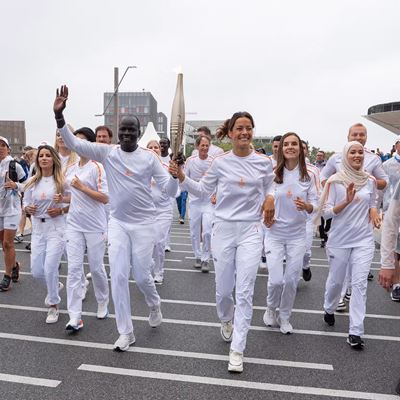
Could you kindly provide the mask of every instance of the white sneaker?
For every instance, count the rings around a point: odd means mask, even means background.
[[[52,324],[57,322],[59,317],[59,311],[57,307],[50,307],[47,314],[46,323],[48,324]]]
[[[86,299],[86,295],[88,290],[89,284],[90,286],[90,281],[87,279],[85,279],[85,284],[84,288],[82,301],[84,301]]]
[[[166,245],[165,248],[165,252],[171,252],[171,247],[168,245]]]
[[[201,268],[201,260],[200,258],[196,258],[195,261],[194,268],[198,269]]]
[[[280,318],[278,322],[280,326],[280,329],[281,333],[286,334],[290,334],[293,332],[293,328],[289,321],[290,320],[281,319]]]
[[[223,340],[227,342],[231,342],[232,340],[233,332],[233,328],[232,321],[228,321],[226,322],[221,322],[221,324],[220,333]]]
[[[239,372],[239,373],[243,371],[243,353],[238,352],[230,350],[229,357],[228,371],[233,372]]]
[[[71,331],[77,332],[78,331],[83,327],[83,321],[80,319],[75,318],[71,318],[69,322],[68,322],[66,326],[66,330]]]
[[[124,351],[128,350],[130,346],[134,344],[136,339],[133,332],[129,333],[131,334],[121,334],[117,341],[114,344],[113,349],[116,351]]]
[[[44,303],[46,307],[50,307],[52,305],[49,302],[49,297],[50,296],[46,295]],[[59,282],[58,283],[58,292],[60,292],[64,287],[63,283]]]
[[[92,279],[92,275],[90,271],[89,273],[86,274],[86,279],[88,280]]]
[[[155,327],[159,326],[162,322],[162,315],[161,311],[160,306],[155,306],[157,307],[153,307],[150,309],[149,320],[149,325],[154,328]]]
[[[163,277],[161,275],[157,274],[154,277],[154,282],[160,284],[164,283],[163,282]]]
[[[263,320],[266,326],[271,326],[269,327],[278,326],[276,314],[276,311],[271,309],[267,307],[263,317]]]
[[[103,319],[107,318],[109,312],[108,309],[108,302],[104,302],[106,303],[100,303],[98,304],[97,313],[97,318],[99,319]]]

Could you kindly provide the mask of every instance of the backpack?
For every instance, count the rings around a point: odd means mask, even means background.
[[[19,182],[21,183],[25,181],[26,179],[26,175],[21,179],[19,181],[18,176],[17,169],[16,167],[17,161],[13,159],[13,160],[10,161],[9,166],[8,177],[11,181],[15,182]]]

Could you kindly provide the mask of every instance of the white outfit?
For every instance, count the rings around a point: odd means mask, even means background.
[[[19,192],[23,191],[24,184],[17,182],[17,189],[5,189],[4,184],[8,178],[9,170],[9,164],[14,158],[10,156],[6,156],[0,163],[0,230],[6,229],[13,230],[17,230],[21,216],[21,204]],[[22,180],[25,176],[25,172],[20,164],[16,162],[16,169],[18,180]]]
[[[182,184],[182,188],[197,196],[210,195],[217,191],[218,195],[215,210],[215,219],[213,224],[211,244],[216,276],[216,299],[218,316],[222,322],[228,322],[234,318],[234,329],[231,350],[238,352],[244,351],[252,316],[252,304],[255,280],[261,254],[262,245],[261,208],[264,200],[273,179],[272,165],[268,157],[253,152],[245,157],[238,157],[231,151],[214,158],[209,169],[199,182],[193,180],[187,177]],[[236,308],[232,295],[234,288],[236,296]]]
[[[129,286],[130,265],[133,264],[133,272],[137,285],[144,295],[147,305],[152,308],[160,306],[160,298],[157,292],[151,273],[152,252],[154,247],[156,210],[153,202],[151,192],[151,178],[154,178],[157,183],[169,196],[174,196],[178,189],[178,181],[171,177],[163,167],[160,159],[153,151],[138,147],[134,152],[123,152],[119,146],[111,146],[98,143],[92,143],[76,138],[65,125],[60,131],[64,141],[68,147],[87,158],[99,161],[105,169],[110,196],[110,217],[108,231],[108,248],[111,271],[111,279],[112,293],[115,309],[117,327],[120,334],[131,334],[133,330],[130,301]]]
[[[396,187],[399,181],[400,175],[400,156],[396,152],[393,157],[383,163],[382,166],[384,170],[388,176],[388,184],[384,191],[383,204],[383,211],[386,211],[393,196]]]
[[[328,198],[324,207],[324,219],[332,218],[332,222],[329,239],[327,245],[327,253],[330,269],[326,284],[324,308],[327,313],[333,314],[339,303],[342,288],[347,268],[350,273],[352,285],[352,293],[349,307],[350,319],[350,325],[349,334],[360,336],[364,333],[363,321],[365,316],[367,288],[367,279],[375,248],[372,224],[369,220],[369,210],[376,207],[376,180],[371,177],[365,186],[356,192],[354,200],[338,214],[334,214],[333,209],[336,205],[346,200],[346,187],[339,183],[332,183],[329,189]]]
[[[67,295],[68,310],[70,317],[80,320],[82,311],[82,302],[85,295],[85,286],[82,282],[84,253],[86,248],[90,271],[92,276],[95,295],[98,304],[107,304],[109,300],[109,290],[106,272],[103,263],[106,239],[107,223],[105,204],[95,200],[78,189],[71,187],[71,200],[67,220],[67,248],[68,264]],[[108,195],[108,189],[103,167],[95,161],[89,161],[81,167],[78,162],[67,168],[67,182],[69,186],[76,175],[84,185],[91,189]]]
[[[203,195],[199,197],[194,194],[189,194],[190,228],[192,246],[195,257],[200,260],[208,262],[210,257],[211,243],[211,231],[214,212],[214,208],[209,195]],[[187,159],[185,166],[185,172],[186,176],[198,182],[205,174],[212,162],[213,158],[209,156],[204,160],[200,159],[199,156],[192,156]]]
[[[297,197],[313,205],[314,210],[317,206],[318,197],[317,182],[317,177],[312,169],[308,169],[310,180],[306,181],[300,181],[300,175],[299,166],[291,170],[284,168],[283,184],[274,183],[269,194],[275,197],[275,216],[276,222],[267,230],[265,242],[266,255],[269,274],[268,285],[267,307],[275,311],[279,306],[279,315],[281,320],[289,321],[294,302],[306,247],[306,223],[309,214],[305,211],[298,211],[294,202]],[[284,269],[283,262],[286,255],[286,268]]]
[[[153,255],[153,271],[155,278],[159,278],[163,279],[164,273],[165,248],[170,230],[173,217],[173,211],[171,197],[167,194],[165,190],[161,189],[154,179],[151,180],[151,192],[154,204],[157,210],[156,221],[156,227],[157,225]],[[164,168],[168,171],[168,164],[163,164]],[[178,189],[175,197],[179,196],[180,192]]]
[[[31,270],[33,277],[42,281],[47,286],[48,302],[51,305],[59,304],[61,300],[58,293],[59,271],[59,265],[65,246],[65,219],[63,215],[52,218],[47,213],[47,208],[59,208],[63,205],[59,203],[54,203],[53,197],[57,192],[54,177],[42,177],[38,184],[25,190],[23,202],[24,207],[35,204],[38,207],[36,213],[32,217],[31,261]]]
[[[208,151],[208,155],[212,158],[214,158],[217,156],[224,154],[224,150],[218,146],[215,145],[211,143]],[[191,156],[198,156],[198,149],[194,149],[192,152]]]

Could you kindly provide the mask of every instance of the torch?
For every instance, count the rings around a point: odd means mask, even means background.
[[[182,150],[182,145],[184,132],[185,118],[185,109],[183,89],[183,73],[178,73],[177,78],[177,82],[174,100],[173,101],[170,124],[170,132],[171,146],[173,153],[175,160],[178,156],[178,155]]]

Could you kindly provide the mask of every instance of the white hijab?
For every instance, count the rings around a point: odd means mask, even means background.
[[[361,147],[364,152],[364,148],[362,144],[356,141],[351,141],[347,143],[342,152],[341,169],[327,180],[320,198],[320,202],[319,204],[318,211],[314,219],[314,223],[320,224],[320,218],[322,214],[324,205],[327,199],[329,191],[330,185],[333,183],[338,183],[343,184],[346,188],[352,183],[354,183],[354,187],[357,192],[366,185],[370,176],[367,172],[364,171],[364,159],[360,169],[357,170],[350,166],[348,159],[348,153],[353,146]],[[365,157],[365,151],[364,154]]]

